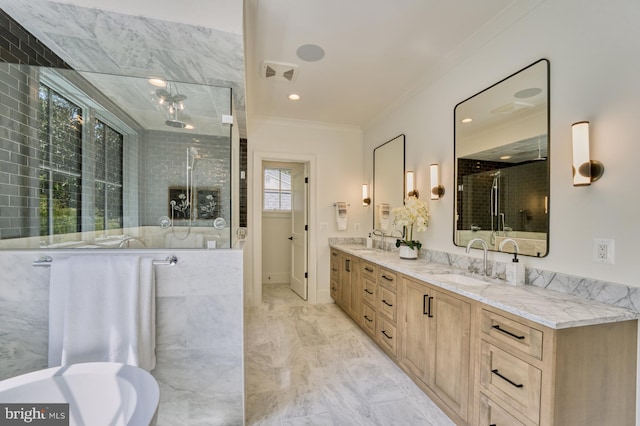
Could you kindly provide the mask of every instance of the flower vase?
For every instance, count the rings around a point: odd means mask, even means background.
[[[401,259],[417,259],[418,255],[418,249],[414,249],[404,244],[399,246],[399,255]]]

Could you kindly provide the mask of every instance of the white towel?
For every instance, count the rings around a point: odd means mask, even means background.
[[[120,362],[140,367],[148,371],[155,367],[155,283],[152,259],[135,256],[75,256],[55,259],[51,266],[49,328],[49,367],[83,362],[100,361]]]
[[[338,202],[335,204],[336,214],[336,221],[338,230],[347,230],[347,202]]]
[[[389,229],[390,219],[390,208],[389,204],[384,203],[379,205],[379,218],[380,226],[381,230],[387,230]]]

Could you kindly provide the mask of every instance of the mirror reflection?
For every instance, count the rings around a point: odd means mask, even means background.
[[[386,234],[391,235],[396,228],[393,224],[393,216],[390,214],[392,209],[403,205],[404,199],[405,146],[405,135],[400,135],[374,149],[374,162],[373,173],[374,177],[373,194],[373,218],[374,228]]]
[[[12,88],[12,96],[3,96],[0,118],[4,134],[0,155],[1,176],[0,187],[0,248],[10,249],[33,248],[220,248],[231,246],[231,149],[230,126],[222,124],[222,115],[230,115],[231,89],[168,81],[63,70],[5,63],[0,65],[0,80],[4,86]]]
[[[456,186],[454,244],[465,247],[469,241],[475,238],[482,238],[491,250],[497,251],[501,242],[507,238],[515,239],[520,254],[532,256],[545,256],[548,252],[549,212],[549,61],[542,59],[457,105],[454,112],[455,122],[455,134]],[[509,243],[504,251],[513,251],[513,246]]]

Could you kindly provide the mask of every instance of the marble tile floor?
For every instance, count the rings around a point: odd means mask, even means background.
[[[303,301],[285,285],[269,284],[263,287],[263,306],[248,309],[246,316],[245,377],[246,401],[246,424],[283,426],[300,425],[372,425],[445,426],[454,424],[372,341],[340,308],[333,304],[312,305]]]

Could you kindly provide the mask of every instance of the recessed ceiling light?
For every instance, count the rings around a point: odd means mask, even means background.
[[[186,124],[184,128],[187,130],[193,130],[194,128],[194,126],[190,124]]]
[[[300,99],[300,96],[297,94],[293,93],[288,96],[288,98],[291,100],[296,101]]]
[[[473,119],[471,118],[465,118],[460,121],[463,123],[469,123],[473,121]]]
[[[301,59],[305,61],[312,62],[321,60],[324,57],[325,53],[324,49],[317,45],[313,44],[306,44],[299,47],[296,51],[297,56]]]
[[[511,156],[507,155],[505,156],[501,156],[500,159],[502,160],[506,160],[511,158]]]
[[[514,94],[514,97],[521,99],[529,98],[537,95],[541,93],[543,89],[539,88],[528,88],[519,91]]]
[[[167,84],[165,80],[157,78],[152,78],[148,80],[150,84],[151,84],[157,87],[166,87]]]

